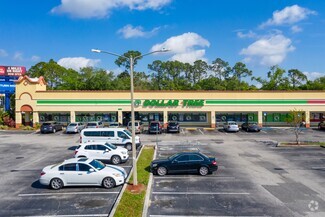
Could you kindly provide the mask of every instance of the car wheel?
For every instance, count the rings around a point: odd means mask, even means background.
[[[53,178],[50,182],[50,186],[52,189],[57,190],[61,189],[63,186],[63,181],[61,179],[57,178]]]
[[[246,128],[246,132],[249,132],[249,130],[250,129]]]
[[[112,156],[111,160],[114,165],[120,164],[121,162],[121,158],[119,156],[115,155],[116,156]]]
[[[163,176],[167,174],[167,169],[164,167],[158,167],[157,172],[157,173],[159,176]]]
[[[109,177],[105,177],[107,178],[104,178],[102,182],[102,186],[107,189],[113,188],[115,186],[115,182],[113,178]]]
[[[133,150],[132,149],[132,144],[129,143],[125,145],[125,148],[129,151]]]
[[[208,174],[209,172],[208,168],[204,166],[202,166],[201,168],[200,166],[199,173],[200,175],[204,176]]]
[[[54,133],[56,133],[56,129],[55,128],[51,131]]]

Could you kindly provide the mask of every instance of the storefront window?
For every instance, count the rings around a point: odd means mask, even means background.
[[[257,122],[258,120],[257,113],[216,113],[216,122],[237,121],[235,122]]]
[[[177,112],[179,113],[169,113],[168,116],[168,121],[172,121],[187,122],[207,122],[207,114],[205,113],[181,113]]]
[[[158,121],[163,122],[163,115],[162,111],[161,113],[151,113],[139,112],[138,115],[139,120],[140,120],[144,123],[148,123],[152,121]]]
[[[77,112],[76,115],[76,122],[81,122],[85,123],[93,121],[101,121],[105,123],[114,122],[118,121],[117,120],[117,112],[103,113],[81,113]]]
[[[70,121],[70,113],[39,113],[39,117],[40,123],[42,123],[48,121],[54,121],[62,123],[69,123]]]

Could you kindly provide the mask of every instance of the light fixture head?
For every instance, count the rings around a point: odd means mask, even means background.
[[[101,50],[95,49],[91,49],[91,52],[100,53],[101,53]]]

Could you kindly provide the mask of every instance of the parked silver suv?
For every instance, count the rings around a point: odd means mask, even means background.
[[[93,122],[88,122],[86,126],[86,128],[103,128],[104,126],[102,122],[100,121],[97,121]]]

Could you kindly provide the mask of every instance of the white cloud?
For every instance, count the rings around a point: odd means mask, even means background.
[[[298,27],[300,26],[295,25],[291,27],[292,34],[293,33],[295,33],[302,32],[302,28]]]
[[[202,48],[203,47],[208,47],[210,46],[210,42],[202,37],[196,33],[188,32],[190,33],[185,33],[181,35],[171,37],[164,42],[163,43],[154,45],[151,49],[151,51],[160,50],[165,48],[166,49],[171,49],[170,53],[174,55],[170,58],[173,60],[179,60],[177,61],[192,63],[197,60],[206,60],[204,57],[205,53],[205,49],[197,49],[198,47]]]
[[[19,61],[23,61],[24,60],[23,55],[23,53],[18,51],[19,52],[15,52],[13,59]]]
[[[147,9],[158,10],[170,3],[173,0],[91,0],[61,0],[61,4],[55,7],[50,11],[53,13],[63,14],[67,14],[73,17],[80,18],[101,18],[109,16],[113,9],[122,8],[128,8],[131,10],[145,10]]]
[[[292,5],[294,6],[289,6],[280,11],[276,10],[278,11],[273,12],[273,17],[260,25],[261,29],[267,26],[278,26],[288,24],[293,24],[305,19],[310,15],[314,15],[318,14],[314,11],[301,7],[297,5]]]
[[[0,57],[4,57],[8,56],[8,52],[7,54],[6,50],[2,49],[0,49]]]
[[[237,36],[240,38],[255,38],[257,36],[254,32],[250,30],[247,34],[246,32],[246,34],[241,31],[237,32]]]
[[[35,62],[39,62],[41,58],[38,56],[34,55],[31,57],[31,61]]]
[[[247,47],[241,50],[240,54],[246,56],[245,59],[246,62],[250,62],[257,59],[261,65],[271,66],[282,63],[286,57],[288,53],[294,51],[295,47],[292,45],[292,41],[281,34],[273,35],[264,37],[256,41]]]
[[[65,58],[61,58],[58,62],[58,64],[66,68],[71,68],[78,71],[81,69],[79,68],[89,67],[93,67],[97,65],[100,61],[99,59],[89,59],[82,57],[67,57]]]
[[[119,29],[117,33],[123,34],[122,35],[123,37],[127,39],[129,38],[144,37],[150,37],[156,33],[159,29],[161,27],[157,27],[153,29],[152,30],[147,32],[143,31],[143,27],[141,26],[133,27],[133,26],[129,24],[123,27],[124,28]]]
[[[309,81],[310,80],[312,81],[318,78],[323,77],[325,76],[325,73],[319,72],[303,72],[303,75],[304,73],[307,77]]]

